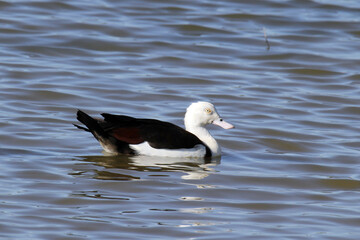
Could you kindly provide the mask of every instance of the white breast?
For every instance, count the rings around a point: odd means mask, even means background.
[[[134,150],[138,154],[143,155],[154,156],[165,157],[169,157],[196,158],[200,158],[204,157],[206,153],[206,147],[200,144],[194,146],[194,148],[170,149],[157,149],[152,147],[147,143],[149,142],[144,142],[140,144],[130,144],[129,147]]]

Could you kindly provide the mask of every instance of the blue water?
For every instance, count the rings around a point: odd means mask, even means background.
[[[0,44],[0,144],[0,193],[0,239],[276,239],[358,239],[360,222],[358,203],[360,199],[359,151],[360,147],[359,121],[360,3],[354,0],[320,1],[212,1],[182,1],[170,2],[155,0],[137,1],[4,1],[0,2]],[[115,156],[106,156],[92,135],[75,128],[77,108],[96,116],[103,112],[164,120],[183,126],[184,111],[190,103],[198,100],[211,101],[225,120],[235,125],[236,129],[224,130],[211,125],[210,130],[222,148],[222,157],[209,163],[200,160]]]

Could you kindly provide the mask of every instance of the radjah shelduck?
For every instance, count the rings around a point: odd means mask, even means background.
[[[199,101],[201,102],[192,103],[187,109],[184,120],[185,125],[185,129],[171,123],[153,119],[143,119],[120,115],[116,115],[105,113],[101,114],[103,119],[95,119],[82,111],[78,110],[77,115],[77,119],[87,127],[85,127],[74,124],[78,128],[92,133],[100,143],[103,149],[107,152],[115,154],[142,155],[166,157],[193,157],[197,158],[208,157],[215,157],[221,155],[221,149],[217,142],[205,127],[209,124],[214,124],[226,129],[232,129],[234,126],[224,121],[217,112],[213,104]]]

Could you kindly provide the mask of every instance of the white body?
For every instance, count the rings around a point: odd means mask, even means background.
[[[129,145],[132,149],[136,151],[138,154],[152,156],[167,157],[171,157],[182,158],[180,157],[189,158],[200,158],[204,156],[206,152],[206,148],[202,145],[198,144],[193,148],[171,149],[156,149],[152,147],[147,143],[149,142],[144,142],[140,144],[133,144]]]

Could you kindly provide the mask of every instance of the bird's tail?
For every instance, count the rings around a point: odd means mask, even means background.
[[[78,110],[77,113],[77,120],[84,124],[87,127],[80,126],[76,124],[73,125],[77,127],[77,128],[90,132],[99,140],[99,137],[107,137],[107,135],[105,131],[103,130],[98,121],[90,116],[84,112],[80,110]]]
[[[117,154],[117,153],[134,154],[134,150],[130,149],[128,144],[118,140],[109,134],[102,128],[101,123],[84,112],[80,110],[78,110],[77,115],[77,119],[87,127],[80,126],[76,124],[73,125],[77,127],[78,128],[92,133],[94,137],[98,140],[103,149],[107,152]]]

